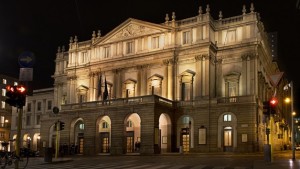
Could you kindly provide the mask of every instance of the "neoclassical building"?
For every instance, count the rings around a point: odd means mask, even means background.
[[[227,18],[223,18],[221,10],[218,19],[211,17],[209,4],[205,8],[199,7],[199,12],[193,17],[177,20],[174,12],[170,15],[166,14],[164,23],[155,23],[129,18],[105,35],[94,31],[90,40],[80,41],[77,36],[71,37],[68,49],[59,46],[55,59],[56,66],[54,74],[54,105],[59,108],[59,113],[55,115],[44,115],[41,119],[41,140],[44,146],[55,147],[57,136],[60,144],[75,145],[77,153],[85,155],[110,154],[114,155],[131,153],[150,154],[169,152],[247,152],[262,151],[267,142],[266,127],[271,129],[269,144],[275,149],[280,149],[285,144],[289,144],[290,135],[286,113],[281,110],[283,106],[280,100],[276,114],[268,118],[263,113],[263,103],[276,93],[278,98],[282,100],[283,86],[288,82],[283,78],[274,86],[270,81],[270,76],[280,72],[279,68],[269,46],[268,35],[252,3],[247,10],[246,6],[241,7],[241,15]],[[64,130],[56,132],[54,123],[59,120],[65,122]]]

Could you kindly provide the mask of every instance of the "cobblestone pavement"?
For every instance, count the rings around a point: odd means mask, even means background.
[[[291,155],[291,151],[283,151],[274,153],[272,162],[266,162],[262,153],[237,154],[233,153],[220,153],[198,154],[168,154],[147,156],[141,155],[130,155],[116,156],[102,155],[90,157],[80,156],[75,156],[55,159],[53,158],[51,163],[46,163],[43,157],[33,158],[30,159],[27,169],[52,169],[56,168],[63,169],[278,169],[300,169],[300,152],[296,152],[296,160],[294,161],[290,160]],[[6,168],[15,168],[13,165]]]

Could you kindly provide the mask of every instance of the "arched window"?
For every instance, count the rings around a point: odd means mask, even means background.
[[[103,122],[102,124],[102,128],[108,128],[108,123],[107,122]]]
[[[132,121],[130,120],[128,121],[127,122],[127,127],[133,127]]]

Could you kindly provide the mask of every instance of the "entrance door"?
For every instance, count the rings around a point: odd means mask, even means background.
[[[181,134],[182,132],[181,136],[182,150],[184,152],[189,152],[190,146],[190,141],[189,128],[183,128]]]
[[[84,133],[78,133],[78,152],[79,154],[83,154],[83,150],[84,140]]]
[[[100,135],[100,152],[103,153],[109,153],[109,132],[101,132]]]
[[[134,132],[132,131],[128,131],[127,134],[126,138],[127,142],[126,141],[127,145],[126,143],[127,146],[126,151],[127,149],[127,153],[131,153],[134,152]]]
[[[232,151],[233,147],[232,149],[232,138],[233,140],[232,135],[232,127],[225,127],[224,130],[224,134],[223,132],[224,136],[224,139],[223,137],[224,141],[224,151]]]

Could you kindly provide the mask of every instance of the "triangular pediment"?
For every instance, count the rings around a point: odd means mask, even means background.
[[[124,22],[107,34],[103,37],[94,43],[97,43],[95,44],[104,43],[112,43],[116,41],[124,40],[152,34],[161,33],[169,30],[172,29],[168,26],[157,24],[152,23],[139,20],[131,18],[129,18]]]

